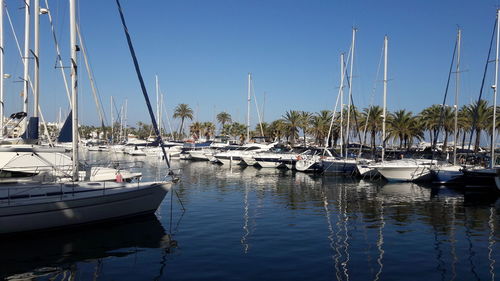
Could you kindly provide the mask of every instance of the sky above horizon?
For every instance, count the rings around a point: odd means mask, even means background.
[[[388,107],[390,111],[405,109],[417,113],[425,107],[442,102],[458,26],[462,29],[460,105],[477,99],[499,0],[468,1],[462,0],[423,1],[367,0],[310,1],[288,0],[233,1],[229,0],[196,1],[120,0],[151,100],[155,102],[155,73],[159,78],[166,110],[171,117],[174,107],[182,102],[191,106],[198,121],[214,121],[215,114],[227,110],[235,121],[244,123],[246,118],[247,76],[250,71],[253,76],[254,88],[260,108],[264,107],[264,122],[280,118],[288,110],[320,111],[334,109],[340,82],[340,53],[349,51],[353,27],[358,28],[354,60],[353,97],[355,105],[361,108],[382,104],[382,64],[377,77],[384,35],[389,36]],[[114,97],[117,108],[128,100],[128,124],[135,126],[138,121],[150,122],[121,25],[115,1],[78,1],[78,15],[84,41],[108,122],[110,118],[110,96]],[[40,63],[41,107],[47,121],[56,121],[60,107],[64,114],[68,112],[68,104],[60,68],[55,68],[56,54],[47,15],[41,15]],[[5,72],[13,76],[5,81],[5,100],[6,114],[22,110],[21,89],[22,63],[7,18],[5,18]],[[68,0],[48,1],[65,65],[69,65]],[[80,119],[82,124],[98,124],[98,118],[81,53],[79,63]],[[23,49],[24,13],[22,1],[7,0],[6,5]],[[495,67],[492,63],[486,79],[484,97],[491,101]],[[456,86],[452,78],[447,104],[452,104]],[[253,102],[251,122],[253,128],[258,119]],[[176,121],[171,120],[175,131],[178,125]]]

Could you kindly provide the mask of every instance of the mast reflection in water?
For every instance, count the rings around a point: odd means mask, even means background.
[[[2,244],[0,252],[3,277],[24,274],[33,274],[40,280],[58,279],[53,276],[78,276],[80,280],[254,280],[258,279],[307,280],[497,280],[499,275],[499,229],[500,201],[496,198],[477,196],[470,197],[446,188],[432,188],[409,183],[387,184],[346,178],[306,174],[276,169],[264,169],[217,166],[206,162],[190,162],[176,161],[174,165],[182,168],[181,182],[175,188],[187,210],[184,214],[177,200],[168,198],[162,204],[155,220],[144,225],[125,224],[114,231],[99,230],[91,234],[84,232],[60,237],[37,238],[16,243]],[[141,170],[145,179],[154,178],[163,168],[163,163],[143,158],[113,155],[127,161],[145,161]],[[167,231],[180,245],[172,250],[169,245]],[[91,157],[108,157],[103,154],[92,154]],[[117,241],[107,245],[105,241]]]

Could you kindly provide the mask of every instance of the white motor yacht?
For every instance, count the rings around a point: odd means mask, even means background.
[[[224,165],[237,165],[241,163],[243,159],[243,157],[248,156],[252,157],[255,153],[260,152],[267,151],[276,145],[276,143],[267,144],[253,143],[249,143],[239,147],[232,147],[228,150],[215,154],[214,157]]]
[[[436,164],[436,160],[422,159],[401,159],[399,160],[395,160],[382,162],[374,164],[369,166],[370,168],[374,168],[383,176],[389,181],[399,182],[410,181],[425,181],[431,179],[431,167]]]

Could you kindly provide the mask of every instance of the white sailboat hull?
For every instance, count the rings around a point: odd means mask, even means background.
[[[106,183],[106,188],[101,187],[93,188],[88,186],[71,188],[67,185],[43,185],[32,187],[29,193],[31,198],[16,198],[11,196],[19,187],[12,188],[7,196],[7,187],[3,188],[0,194],[0,234],[5,234],[63,227],[79,225],[145,214],[154,213],[171,187],[171,183],[148,183],[140,184]],[[58,194],[61,190],[65,194]]]

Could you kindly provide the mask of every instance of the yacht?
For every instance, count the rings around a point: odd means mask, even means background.
[[[252,157],[255,153],[260,152],[267,151],[276,145],[276,143],[265,144],[255,143],[249,143],[242,146],[237,147],[231,146],[227,146],[228,150],[220,152],[213,156],[220,162],[225,165],[232,165],[245,164],[242,159],[246,156]]]
[[[115,182],[79,181],[78,120],[77,69],[76,46],[76,0],[69,0],[70,20],[71,72],[72,119],[72,126],[71,130],[73,138],[72,143],[71,182],[34,183],[30,182],[26,183],[4,184],[0,190],[0,234],[9,234],[73,226],[106,221],[116,219],[154,213],[172,186],[173,181],[136,182],[132,183],[123,182],[119,176]],[[122,10],[117,1],[123,25],[125,24]],[[147,92],[145,98],[148,103]],[[131,52],[133,53],[132,47],[130,43]]]
[[[323,172],[325,173],[334,174],[351,175],[355,173],[357,167],[357,163],[356,159],[351,158],[347,159],[343,158],[328,156],[330,157],[325,157],[321,159],[321,164],[323,168]]]
[[[437,165],[430,170],[432,174],[436,183],[445,185],[446,184],[456,184],[460,183],[463,179],[464,174],[463,172],[464,166],[449,164],[451,163],[447,163],[442,165]]]
[[[297,152],[284,150],[283,148],[275,148],[267,152],[263,152],[257,153],[253,156],[254,161],[255,159],[257,165],[263,168],[274,168],[283,167],[287,164],[291,164],[295,162],[297,157],[300,153]]]
[[[386,179],[391,182],[402,182],[425,181],[431,179],[431,168],[436,164],[436,160],[424,159],[401,159],[395,160],[382,162],[374,164],[369,166],[370,168],[374,168]]]

